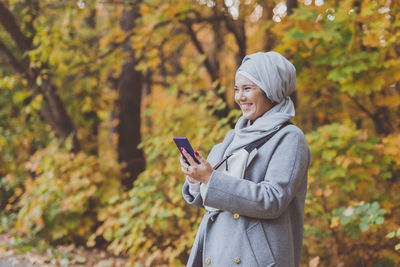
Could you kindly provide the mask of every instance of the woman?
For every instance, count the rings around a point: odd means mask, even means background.
[[[277,266],[287,267],[299,266],[303,234],[303,222],[304,204],[307,187],[307,171],[310,159],[310,153],[303,132],[295,126],[287,123],[295,114],[294,104],[288,96],[294,91],[296,84],[296,71],[294,66],[280,54],[275,52],[259,52],[245,57],[235,75],[235,101],[240,107],[243,114],[236,124],[235,129],[228,132],[223,142],[214,146],[206,161],[198,152],[194,153],[201,164],[196,163],[184,149],[183,152],[188,161],[187,163],[181,155],[181,168],[187,178],[183,188],[183,197],[190,204],[208,209],[200,225],[186,266],[214,266],[221,267],[241,265],[246,267]],[[249,153],[242,177],[219,170],[214,170],[213,166],[230,155],[238,153],[250,144],[265,137],[270,139]]]

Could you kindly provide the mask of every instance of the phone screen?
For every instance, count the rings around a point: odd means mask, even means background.
[[[182,155],[183,155],[181,149],[179,148],[183,147],[192,157],[196,163],[200,164],[200,163],[196,158],[194,154],[194,151],[187,138],[185,137],[174,137],[173,139]],[[183,156],[188,164],[190,165],[185,156]]]

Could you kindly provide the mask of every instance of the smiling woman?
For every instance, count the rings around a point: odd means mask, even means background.
[[[232,266],[238,264],[251,267],[264,266],[283,266],[288,267],[299,266],[303,234],[303,218],[305,197],[307,188],[307,171],[310,160],[310,152],[303,132],[288,121],[295,115],[294,105],[289,96],[296,88],[296,71],[293,65],[279,53],[273,52],[263,53],[259,52],[245,57],[235,75],[235,100],[244,114],[239,118],[234,130],[229,131],[223,142],[214,146],[206,160],[200,153],[196,152],[197,163],[183,150],[188,162],[181,157],[182,172],[187,176],[183,189],[183,197],[190,204],[206,209],[190,254],[187,266]]]

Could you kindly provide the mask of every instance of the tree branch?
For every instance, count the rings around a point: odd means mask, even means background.
[[[4,43],[0,40],[0,58],[13,72],[17,73],[21,73],[21,74],[25,72],[25,69],[18,61],[14,56],[7,48]]]
[[[162,21],[155,25],[154,29],[173,23],[177,22],[182,23],[196,24],[204,22],[211,22],[225,19],[225,15],[215,15],[208,17],[201,17],[200,13],[194,10],[189,10],[187,11],[178,13],[174,16],[180,19],[176,20],[168,20]],[[183,17],[182,16],[190,14],[191,13],[195,15],[195,18]]]
[[[240,66],[242,60],[245,56],[247,47],[246,46],[245,23],[243,19],[240,19],[240,24],[236,23],[235,22],[229,14],[229,12],[228,8],[224,2],[224,11],[225,17],[224,15],[226,27],[234,36],[236,40],[237,44],[239,48],[239,51],[236,57],[236,60],[237,66]]]
[[[351,94],[346,93],[346,94],[359,109],[360,107],[360,110],[367,114],[371,119],[374,119],[374,114],[370,112],[370,111],[357,101],[358,100],[350,95]]]
[[[202,46],[196,35],[197,34],[193,31],[192,26],[191,24],[186,24],[191,40],[195,46],[199,53],[206,56],[204,63],[205,66],[211,77],[212,81],[214,81],[218,79],[218,71],[211,63],[207,55],[206,55]]]
[[[193,10],[188,10],[190,11],[183,12],[176,14],[176,17],[181,16],[185,14],[192,13],[196,15],[196,18],[192,19],[186,18],[179,20],[178,21],[179,22],[186,25],[189,24],[191,25],[200,23],[205,22],[211,22],[217,20],[223,20],[225,16],[215,16],[203,18],[201,18],[197,11]],[[125,39],[120,42],[112,42],[109,50],[105,52],[96,59],[102,59],[108,56],[113,53],[116,49],[120,48],[124,43],[134,35],[137,33],[133,31],[132,31],[125,33]],[[159,23],[154,26],[154,29],[156,29],[167,25],[176,21],[171,20],[167,20]],[[75,68],[83,64],[77,64]]]
[[[8,10],[3,2],[0,2],[0,22],[8,33],[9,33],[11,37],[14,41],[19,50],[23,53],[26,51],[31,49],[31,43],[29,39],[23,34],[14,16],[11,12],[12,11]]]

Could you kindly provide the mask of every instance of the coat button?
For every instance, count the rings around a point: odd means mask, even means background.
[[[235,219],[239,219],[240,215],[236,213],[233,215],[234,220]]]
[[[241,261],[239,257],[237,257],[234,259],[234,263],[239,264]]]
[[[212,261],[208,258],[207,259],[206,257],[205,262],[208,266],[211,262]]]

